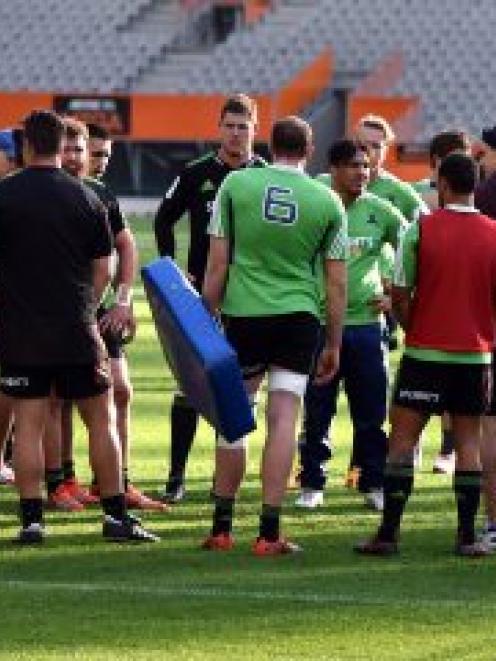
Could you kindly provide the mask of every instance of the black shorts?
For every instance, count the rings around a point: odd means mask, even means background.
[[[393,404],[430,414],[441,414],[445,412],[453,415],[474,416],[484,415],[488,408],[492,392],[491,365],[444,363],[419,360],[409,356],[403,356],[397,375],[393,393]]]
[[[276,366],[298,374],[309,375],[317,348],[320,328],[320,324],[316,317],[309,313],[290,313],[280,315],[249,317],[237,317],[225,316],[223,319],[226,336],[238,354],[238,358],[244,377],[249,378],[259,375],[266,371],[269,366]]]
[[[97,396],[107,391],[111,385],[111,376],[109,360],[105,358],[97,363],[86,365],[70,365],[51,367],[39,367],[9,366],[5,365],[1,366],[0,389],[2,393],[15,398],[41,398],[48,397],[52,392],[62,399],[74,400]]]
[[[108,353],[109,357],[113,359],[118,359],[122,357],[123,353],[123,346],[124,342],[121,334],[117,334],[109,330],[101,334],[103,340]],[[99,322],[107,310],[100,306],[97,311],[97,321]]]

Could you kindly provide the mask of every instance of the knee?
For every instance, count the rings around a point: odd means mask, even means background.
[[[122,381],[114,384],[113,390],[114,400],[116,408],[124,408],[130,405],[133,395],[133,390],[131,384],[127,381]]]

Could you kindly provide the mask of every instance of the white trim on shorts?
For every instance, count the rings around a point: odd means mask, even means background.
[[[268,391],[283,391],[291,393],[300,398],[304,396],[309,377],[308,375],[295,372],[277,367],[271,366],[268,371]]]

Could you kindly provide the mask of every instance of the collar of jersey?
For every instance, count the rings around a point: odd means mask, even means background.
[[[471,205],[449,204],[444,207],[445,209],[461,213],[478,213],[478,211],[475,207]]]
[[[293,173],[303,174],[305,173],[303,164],[300,166],[296,166],[285,163],[277,162],[273,163],[269,167],[286,171],[295,172]]]

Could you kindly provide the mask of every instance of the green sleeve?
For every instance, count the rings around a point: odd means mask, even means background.
[[[388,204],[387,207],[386,220],[387,220],[385,240],[388,243],[396,249],[398,247],[401,237],[408,227],[409,223],[403,214],[392,204]]]
[[[395,286],[413,288],[416,283],[417,261],[417,250],[419,238],[419,230],[418,223],[412,223],[402,237],[397,251],[393,281]]]
[[[429,209],[428,207],[418,192],[410,185],[404,182],[403,181],[402,192],[403,201],[402,208],[404,215],[408,221],[413,222],[417,221],[420,215],[429,213]]]
[[[380,273],[382,278],[391,281],[393,278],[395,259],[395,252],[391,243],[385,243],[382,247],[380,256],[379,261],[379,267]]]
[[[208,232],[209,234],[218,238],[227,238],[229,234],[229,219],[231,212],[231,198],[229,177],[227,177],[219,188],[213,205],[211,217],[208,228]]]
[[[333,200],[332,218],[331,223],[331,230],[328,234],[325,249],[326,258],[333,260],[346,260],[348,257],[348,242],[347,215],[344,206],[339,198]]]

